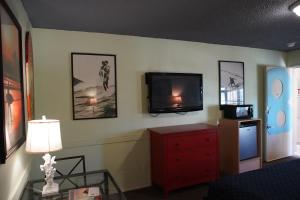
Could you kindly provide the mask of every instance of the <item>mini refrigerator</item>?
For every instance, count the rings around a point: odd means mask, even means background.
[[[242,124],[239,128],[239,140],[240,156],[240,160],[244,160],[258,156],[257,147],[257,126],[252,124]]]

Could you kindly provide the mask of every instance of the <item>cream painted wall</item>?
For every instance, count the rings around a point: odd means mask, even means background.
[[[287,53],[287,66],[291,67],[296,66],[300,66],[300,50],[293,50],[295,51],[291,51]]]
[[[257,111],[262,105],[262,93],[263,85],[261,75],[261,65],[272,65],[285,66],[285,54],[281,52],[258,49],[171,40],[94,33],[41,29],[33,29],[33,38],[35,69],[35,88],[36,116],[40,117],[44,114],[51,118],[61,119],[61,126],[64,150],[55,154],[60,156],[82,154],[86,156],[88,170],[103,168],[108,168],[116,179],[122,189],[127,190],[150,185],[150,164],[149,137],[146,132],[147,128],[152,127],[205,122],[216,124],[220,114],[218,107],[218,60],[245,61],[245,79],[246,103],[254,104],[255,116],[259,116]],[[110,119],[78,120],[72,120],[71,52],[104,53],[117,55],[118,118]],[[150,71],[203,73],[204,95],[204,111],[190,112],[185,115],[163,114],[157,117],[152,117],[147,114],[146,91],[143,73]],[[32,171],[33,177],[37,177],[39,173],[37,168],[42,159],[37,158]]]
[[[17,199],[22,191],[25,184],[27,180],[29,175],[32,158],[30,155],[25,152],[25,145],[23,145],[7,160],[6,164],[0,165],[0,175],[1,179],[0,186],[0,199],[3,200]],[[20,0],[11,0],[7,2],[9,6],[18,20],[22,28],[22,35],[23,47],[25,43],[25,32],[31,29],[31,25],[29,21],[26,13]],[[25,59],[25,47],[23,49],[23,64]]]

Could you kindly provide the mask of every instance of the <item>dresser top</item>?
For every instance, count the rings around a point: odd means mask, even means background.
[[[148,130],[156,133],[163,134],[175,133],[184,132],[189,132],[201,130],[211,129],[215,129],[218,127],[216,126],[203,123],[198,123],[196,124],[178,125],[174,126],[158,127],[153,128],[149,128]]]

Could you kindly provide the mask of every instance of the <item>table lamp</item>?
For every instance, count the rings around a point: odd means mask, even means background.
[[[56,169],[51,165],[56,164],[54,155],[52,158],[49,152],[57,151],[62,149],[61,135],[60,130],[60,124],[59,120],[47,119],[44,115],[41,120],[34,120],[28,121],[28,128],[26,144],[26,151],[32,153],[46,153],[43,157],[45,163],[42,165],[40,165],[40,169],[45,172],[45,179],[46,183],[43,187],[42,195],[44,196],[48,195],[52,193],[57,193],[59,190],[58,184],[53,181],[53,179]]]

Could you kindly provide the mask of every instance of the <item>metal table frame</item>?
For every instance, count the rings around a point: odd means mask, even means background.
[[[30,197],[35,197],[39,199],[60,199],[62,200],[68,196],[68,191],[72,189],[88,187],[93,187],[98,186],[100,189],[101,194],[103,200],[111,200],[112,198],[110,196],[109,181],[111,182],[116,190],[116,193],[119,195],[114,199],[119,200],[126,200],[126,198],[121,190],[110,173],[107,169],[103,169],[105,170],[90,171],[85,173],[79,173],[54,177],[54,180],[70,180],[70,178],[75,177],[80,177],[82,176],[84,180],[84,184],[77,187],[75,186],[71,188],[63,189],[59,189],[59,193],[50,195],[48,196],[42,197],[41,191],[38,190],[34,188],[34,184],[39,183],[43,183],[45,179],[40,179],[29,181],[27,182],[26,186],[23,191],[21,198],[21,200],[26,199],[33,199]],[[94,174],[103,174],[104,178],[103,180],[98,183],[92,184],[87,184],[86,181],[87,176],[93,175]]]

